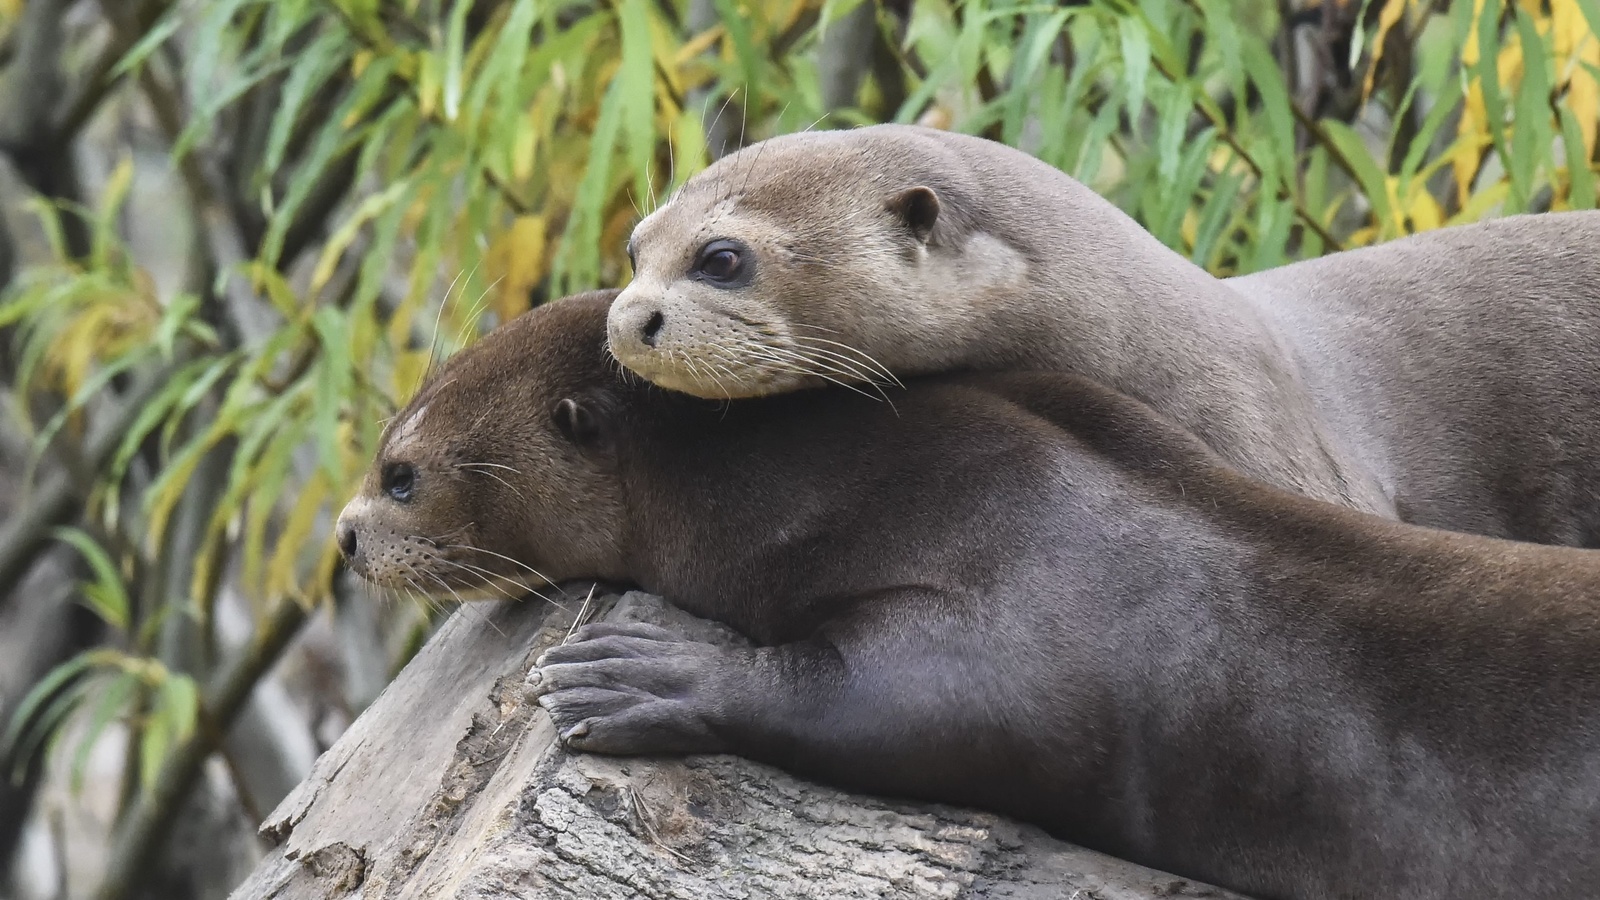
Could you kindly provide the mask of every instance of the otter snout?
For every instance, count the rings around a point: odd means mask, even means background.
[[[607,319],[608,342],[614,355],[625,361],[632,357],[650,352],[655,349],[666,324],[666,310],[659,298],[651,297],[628,298],[625,293],[614,302]]]
[[[359,527],[361,498],[348,502],[337,518],[334,530],[335,540],[343,559],[350,568],[364,577],[368,574],[360,553],[364,543],[360,540]]]
[[[354,524],[341,518],[336,526],[336,540],[343,557],[348,562],[355,556],[358,548],[358,541]]]

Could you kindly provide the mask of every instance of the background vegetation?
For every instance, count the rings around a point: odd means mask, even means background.
[[[1,421],[0,706],[5,761],[0,816],[0,896],[221,897],[255,859],[254,827],[416,647],[438,610],[352,591],[338,567],[329,522],[362,474],[381,423],[414,388],[429,359],[547,298],[628,278],[624,239],[641,212],[716,156],[775,133],[897,119],[980,133],[1020,146],[1086,181],[1212,272],[1229,275],[1497,214],[1594,207],[1600,108],[1600,0],[1099,0],[1066,4],[968,0],[0,0],[0,377],[9,401]]]

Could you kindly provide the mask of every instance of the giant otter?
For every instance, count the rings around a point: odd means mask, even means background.
[[[1063,837],[1148,865],[1267,898],[1567,898],[1591,893],[1600,871],[1600,557],[1581,550],[1500,541],[1391,522],[1261,485],[1236,474],[1200,443],[1133,398],[1054,372],[945,376],[910,381],[891,406],[839,389],[724,404],[660,390],[619,370],[605,355],[608,292],[560,300],[511,321],[453,358],[388,427],[362,491],[338,521],[338,539],[353,570],[376,582],[455,588],[594,576],[637,584],[748,634],[758,649],[717,648],[644,625],[591,625],[548,654],[533,677],[564,739],[576,748],[610,753],[735,752],[857,789],[985,807],[1036,822]]]
[[[1591,547],[1600,537],[1600,212],[1522,216],[1451,228],[1237,278],[1218,280],[1166,247],[1116,207],[1058,170],[1018,150],[976,137],[910,126],[888,125],[790,135],[764,141],[715,162],[639,223],[629,241],[637,272],[610,314],[610,349],[624,365],[660,385],[710,398],[764,395],[836,381],[858,383],[953,369],[1050,369],[1083,374],[1144,401],[1191,430],[1240,471],[1296,492],[1420,524],[1517,539]]]

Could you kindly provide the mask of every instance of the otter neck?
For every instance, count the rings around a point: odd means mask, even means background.
[[[1076,194],[1069,203],[1000,204],[1010,209],[986,211],[999,227],[970,235],[957,254],[941,248],[930,252],[928,278],[979,282],[958,301],[968,306],[955,317],[969,323],[944,367],[1007,368],[1042,366],[1082,374],[1142,400],[1194,432],[1237,470],[1301,494],[1393,517],[1393,505],[1320,419],[1289,344],[1247,298],[1156,240],[1128,216],[1085,187],[1060,176]],[[1069,265],[1029,236],[1047,234],[1057,248],[1064,239],[1076,249]],[[1008,252],[1022,261],[1023,285],[1001,265]],[[1039,207],[1071,211],[1071,217],[1045,214]],[[1020,235],[1008,245],[994,235]]]

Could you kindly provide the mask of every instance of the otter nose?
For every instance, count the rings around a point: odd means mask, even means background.
[[[653,351],[665,335],[665,311],[660,300],[630,286],[614,302],[607,316],[607,332],[611,350],[625,363]]]
[[[339,548],[346,561],[353,559],[358,548],[358,540],[356,530],[352,523],[341,518],[336,527],[336,540]]]
[[[652,347],[656,346],[657,338],[664,324],[664,315],[659,309],[650,314],[641,331],[641,339],[645,345]]]

